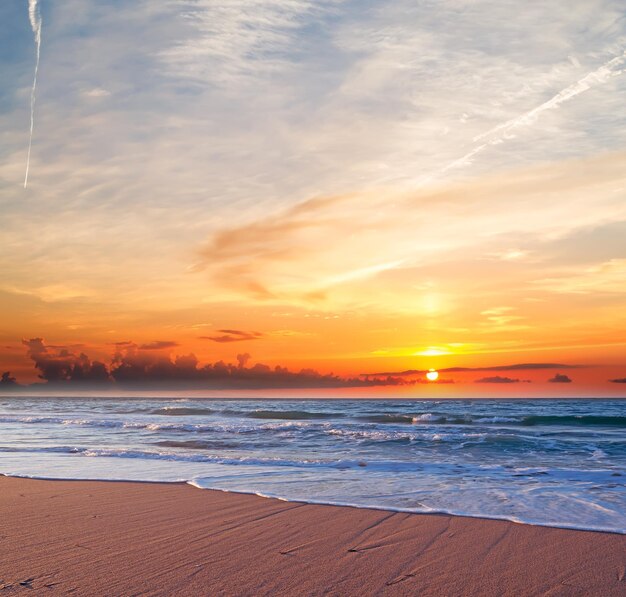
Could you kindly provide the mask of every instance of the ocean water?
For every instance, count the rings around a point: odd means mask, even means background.
[[[160,481],[186,481],[198,487],[257,494],[292,500],[418,512],[437,512],[503,519],[542,525],[626,533],[626,400],[311,400],[259,400],[0,397],[0,474],[48,478]]]

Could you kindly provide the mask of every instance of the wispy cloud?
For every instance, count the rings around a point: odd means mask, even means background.
[[[174,348],[179,346],[179,343],[175,341],[164,341],[158,340],[138,345],[138,348],[142,350],[161,350]],[[122,343],[123,345],[127,343]]]
[[[470,182],[406,193],[383,191],[312,199],[253,222],[219,230],[200,249],[197,270],[206,269],[214,280],[239,292],[270,300],[301,300],[315,292],[323,291],[333,297],[350,290],[332,290],[335,285],[355,286],[361,281],[390,272],[448,260],[455,251],[475,254],[481,242],[489,242],[494,230],[504,238],[507,234],[558,237],[603,221],[605,209],[615,214],[626,213],[620,194],[610,192],[626,183],[626,155],[616,154],[584,162],[574,162],[518,171]],[[503,310],[484,310],[485,321],[492,327],[521,329],[527,325],[523,315],[510,305]],[[596,194],[596,205],[590,212],[587,198],[591,192]]]
[[[227,343],[254,340],[258,340],[264,337],[263,333],[252,331],[247,331],[228,329],[218,330],[219,335],[207,336],[200,336],[200,339],[204,339],[219,343]]]
[[[179,3],[183,10],[182,15],[189,27],[189,35],[161,53],[161,58],[176,77],[186,77],[200,84],[218,85],[231,93],[234,86],[244,83],[258,81],[261,77],[274,75],[295,64],[297,59],[293,48],[299,38],[298,31],[310,25],[338,4],[341,0],[324,0],[317,2],[305,0],[232,0],[227,3],[217,3],[210,0],[198,0],[192,3],[186,2]]]
[[[534,280],[537,287],[547,289],[553,292],[567,294],[597,294],[604,293],[608,294],[621,295],[625,293],[624,280],[626,276],[626,259],[613,259],[599,263],[583,268],[570,266],[557,270],[558,275],[553,277]]]

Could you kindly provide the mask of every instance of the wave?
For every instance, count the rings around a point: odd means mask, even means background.
[[[247,424],[242,421],[216,419],[208,423],[176,422],[106,418],[84,418],[56,416],[34,416],[5,414],[0,416],[0,423],[17,423],[21,424],[78,426],[119,429],[180,432],[253,433],[269,431],[325,431],[331,419],[341,418],[347,426],[360,424],[360,430],[376,429],[375,425],[393,425],[429,427],[434,426],[535,427],[606,428],[618,429],[626,428],[626,416],[594,415],[547,415],[487,416],[434,413],[409,413],[395,414],[385,413],[350,416],[340,413],[291,410],[286,411],[257,410],[238,412],[238,418],[268,420],[263,424]],[[164,416],[204,415],[223,412],[203,407],[183,407],[168,406],[150,412]]]
[[[150,411],[150,414],[170,416],[204,415],[213,414],[215,411],[209,408],[193,407],[178,407],[168,406],[166,407],[160,408]]]
[[[126,424],[124,421],[104,420],[82,419],[73,419],[62,417],[40,416],[0,416],[0,423],[14,423],[39,424],[81,425],[99,427],[122,427]]]
[[[73,446],[51,446],[34,448],[9,446],[0,446],[0,452],[13,453],[29,453],[33,452],[38,453],[67,454],[77,454],[86,448]]]
[[[196,450],[223,449],[240,449],[243,447],[241,443],[220,441],[202,440],[185,440],[181,441],[171,440],[165,440],[156,442],[154,444],[163,447],[180,448]]]
[[[367,440],[375,443],[382,442],[397,442],[408,443],[412,441],[416,438],[415,434],[408,432],[380,431],[381,430],[361,429],[330,428],[323,431],[325,435],[341,437],[346,439]]]
[[[326,419],[337,418],[345,416],[341,413],[323,413],[319,412],[297,411],[298,410],[290,411],[255,410],[244,415],[250,418],[263,419],[292,420],[303,420]]]
[[[433,413],[409,414],[385,414],[373,414],[354,417],[359,421],[382,424],[415,424],[468,425],[475,423],[503,423],[514,422],[516,419],[500,417],[484,417],[474,418],[470,415],[448,415]]]
[[[57,446],[30,447],[0,446],[0,452],[32,454],[36,453],[64,455],[93,458],[113,458],[137,460],[151,460],[190,463],[207,463],[219,465],[240,465],[270,468],[277,467],[288,467],[300,469],[328,469],[341,470],[350,469],[377,474],[384,472],[426,475],[442,475],[456,479],[460,475],[464,477],[503,479],[514,477],[549,477],[554,480],[573,482],[587,482],[622,485],[617,479],[623,474],[614,468],[605,466],[583,469],[566,467],[562,468],[546,466],[539,467],[515,466],[505,463],[494,462],[479,464],[406,460],[400,459],[312,458],[296,458],[274,457],[204,454],[123,448],[97,448],[86,446],[61,445]],[[194,442],[184,442],[187,448],[193,449]],[[183,447],[181,442],[175,447]]]
[[[320,467],[343,468],[363,467],[368,465],[362,461],[335,459],[302,459],[264,458],[241,456],[226,457],[209,454],[189,454],[136,449],[94,448],[82,446],[62,446],[29,448],[27,447],[17,448],[9,446],[0,446],[0,452],[45,453],[63,454],[96,458],[115,458],[153,460],[160,460],[176,462],[209,463],[227,465],[243,465],[273,467],[299,467],[316,468]]]
[[[519,416],[489,416],[457,415],[429,413],[421,414],[377,414],[354,417],[358,420],[365,422],[384,424],[418,424],[441,425],[469,425],[478,424],[485,425],[526,426],[559,426],[590,427],[594,426],[603,427],[626,427],[626,416],[578,415],[541,415]]]
[[[477,431],[455,432],[443,432],[435,430],[419,430],[410,429],[399,431],[392,430],[370,429],[328,428],[323,430],[323,434],[351,441],[357,441],[373,445],[384,444],[392,444],[430,446],[441,444],[451,445],[453,449],[471,447],[481,447],[487,450],[499,447],[504,449],[517,447],[522,448],[534,448],[539,441],[541,449],[547,449],[552,441],[511,434],[507,435],[495,432]]]
[[[244,434],[262,431],[291,431],[301,429],[304,423],[293,422],[285,423],[268,423],[261,425],[248,425],[237,423],[224,423],[216,422],[211,424],[181,423],[163,423],[139,421],[130,421],[106,419],[74,419],[61,417],[1,416],[0,423],[50,424],[70,426],[81,426],[99,428],[126,429],[133,429],[153,431],[192,432],[203,433],[201,432],[235,433]]]
[[[622,416],[579,415],[538,415],[532,416],[524,417],[520,424],[527,426],[552,425],[579,426],[597,426],[626,427],[626,417]]]
[[[367,415],[355,417],[358,420],[366,422],[375,423],[383,423],[381,424],[390,423],[402,423],[411,424],[415,422],[412,415],[381,414],[380,414],[374,415]]]

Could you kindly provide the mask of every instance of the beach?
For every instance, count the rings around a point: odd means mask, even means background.
[[[620,534],[558,529],[493,520],[443,515],[428,515],[282,501],[257,496],[198,489],[186,484],[84,481],[50,481],[2,477],[0,483],[0,591],[4,594],[143,595],[342,595],[623,595],[626,587],[626,536]]]

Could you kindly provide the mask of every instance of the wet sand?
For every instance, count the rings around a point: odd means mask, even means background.
[[[193,488],[183,484],[27,480],[0,477],[0,595],[24,594],[121,595],[421,595],[539,595],[622,596],[626,594],[626,535],[566,530],[455,516],[406,514],[375,510],[305,504]]]

